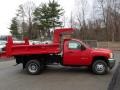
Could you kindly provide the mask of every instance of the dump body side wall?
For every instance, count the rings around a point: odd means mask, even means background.
[[[56,54],[60,52],[59,47],[59,45],[57,44],[53,44],[49,45],[17,45],[19,46],[15,45],[10,48],[11,49],[9,53],[12,55],[10,56],[14,55],[12,56],[17,55],[28,55],[41,54],[55,54],[56,52]]]

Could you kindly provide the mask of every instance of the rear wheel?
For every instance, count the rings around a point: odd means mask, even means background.
[[[31,60],[27,62],[26,67],[27,72],[32,75],[36,75],[41,73],[43,69],[44,65],[40,62],[36,60]]]
[[[97,60],[93,63],[92,68],[93,73],[100,75],[106,74],[108,71],[108,67],[106,62],[102,60]]]

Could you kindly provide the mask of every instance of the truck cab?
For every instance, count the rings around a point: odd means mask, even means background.
[[[115,64],[115,60],[113,58],[113,54],[111,50],[99,48],[93,49],[95,48],[91,48],[85,44],[81,41],[76,39],[72,39],[64,41],[63,59],[63,64],[67,66],[87,66],[91,68],[94,73],[99,74],[104,74],[108,72],[108,69],[112,69]]]

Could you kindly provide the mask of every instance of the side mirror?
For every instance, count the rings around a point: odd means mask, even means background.
[[[82,51],[87,49],[86,48],[86,47],[82,45],[81,44],[81,49]]]

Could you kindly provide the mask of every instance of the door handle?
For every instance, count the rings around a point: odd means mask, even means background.
[[[66,52],[69,53],[74,53],[72,51],[68,51],[70,52]]]

